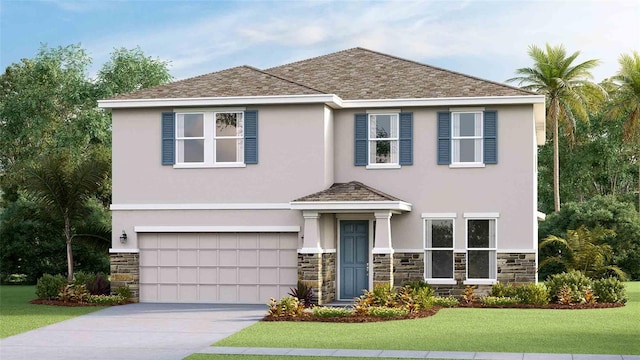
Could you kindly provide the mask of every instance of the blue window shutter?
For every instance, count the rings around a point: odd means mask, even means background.
[[[497,149],[497,111],[484,111],[484,129],[483,133],[484,163],[487,164],[497,164],[497,156],[498,158]]]
[[[245,150],[244,158],[245,164],[258,164],[258,111],[256,110],[244,111],[244,152]]]
[[[451,112],[437,112],[437,129],[438,133],[437,154],[438,165],[447,165],[451,163]]]
[[[367,152],[368,148],[367,144],[368,140],[367,118],[367,114],[355,114],[355,123],[354,158],[355,166],[366,166],[368,163],[368,159]]]
[[[413,165],[413,114],[409,112],[410,113],[399,113],[399,165]]]
[[[162,134],[161,138],[162,148],[161,154],[162,160],[162,165],[173,165],[175,162],[175,113],[171,112],[163,112],[161,117],[162,121]]]

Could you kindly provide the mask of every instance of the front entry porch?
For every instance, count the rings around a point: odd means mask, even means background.
[[[412,210],[410,204],[357,182],[351,182],[344,184],[336,184],[327,190],[296,200],[291,203],[293,209],[303,210],[304,224],[302,247],[298,251],[298,279],[314,289],[317,304],[325,304],[336,300],[349,301],[379,284],[388,284],[393,286],[393,254],[391,224],[392,216]]]

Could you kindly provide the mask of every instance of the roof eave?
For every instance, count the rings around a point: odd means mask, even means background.
[[[168,98],[146,99],[115,99],[99,100],[97,105],[101,108],[111,109],[120,108],[140,108],[163,107],[207,106],[219,106],[240,105],[253,104],[257,105],[270,104],[293,104],[316,103],[323,103],[335,108],[340,108],[342,101],[338,96],[331,94],[312,94],[310,95],[283,95],[261,96],[212,97],[190,98]]]
[[[405,211],[411,211],[412,207],[412,204],[402,201],[294,201],[290,203],[292,210],[304,210],[327,211],[349,210],[356,211],[369,210],[367,211],[380,210]]]
[[[519,95],[515,96],[489,96],[467,97],[420,98],[394,99],[376,99],[354,100],[342,100],[342,108],[382,107],[393,106],[401,107],[420,106],[452,106],[475,105],[500,105],[523,104],[544,104],[545,100],[544,95]]]

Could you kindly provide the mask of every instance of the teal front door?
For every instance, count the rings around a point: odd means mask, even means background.
[[[340,291],[339,298],[345,300],[354,298],[362,295],[363,291],[368,289],[368,272],[369,250],[368,221],[341,221],[340,224]]]

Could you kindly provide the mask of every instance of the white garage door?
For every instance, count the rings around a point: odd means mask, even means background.
[[[279,298],[288,294],[289,288],[294,287],[297,281],[297,233],[140,233],[138,238],[140,250],[140,302],[149,302],[254,303],[266,303],[270,297]]]

